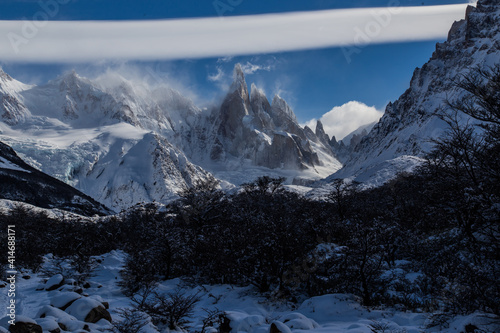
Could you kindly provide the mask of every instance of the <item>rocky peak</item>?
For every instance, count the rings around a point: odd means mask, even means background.
[[[247,95],[248,97],[248,90],[245,78],[245,76],[241,67],[241,64],[237,63],[234,68],[233,71],[233,81],[230,88],[230,93],[236,91],[238,91],[243,97],[243,95]]]
[[[273,120],[275,116],[276,117],[280,117],[284,116],[294,122],[297,123],[297,119],[293,111],[286,101],[278,95],[276,94],[273,99],[271,105],[274,115]]]
[[[22,91],[30,88],[30,86],[24,84],[14,79],[0,68],[0,120],[1,120],[10,125],[15,125],[29,117],[30,113],[22,102],[20,95]]]
[[[13,79],[8,74],[4,72],[2,68],[0,66],[0,85],[1,83],[1,82],[12,81]]]
[[[240,64],[236,64],[233,73],[234,80],[227,95],[221,105],[220,110],[216,110],[215,118],[218,124],[217,134],[230,141],[232,141],[241,135],[243,130],[242,126],[244,117],[252,114],[250,100],[244,75]],[[238,149],[234,147],[230,151],[234,152]]]
[[[308,140],[315,142],[319,142],[319,140],[315,133],[306,125],[305,127],[304,125],[303,131]]]
[[[329,145],[330,141],[330,139],[328,135],[324,130],[324,128],[322,122],[319,120],[318,119],[316,126],[315,133],[319,140],[326,145]]]
[[[250,97],[251,101],[258,100],[267,100],[267,98],[263,90],[259,88],[254,84],[256,83],[252,83],[251,86],[251,92]],[[270,103],[268,102],[267,102],[268,104]]]
[[[80,89],[81,84],[83,79],[77,74],[75,70],[70,71],[64,74],[58,79],[56,79],[56,81],[59,85],[60,91],[74,91]]]
[[[253,120],[254,125],[256,129],[263,130],[271,130],[275,127],[273,122],[270,116],[272,109],[270,104],[263,90],[257,88],[253,82],[251,88],[251,107],[254,115]]]

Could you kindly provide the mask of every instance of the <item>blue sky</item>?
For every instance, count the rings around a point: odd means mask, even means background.
[[[231,57],[218,56],[196,57],[189,59],[135,59],[78,60],[52,61],[48,58],[40,62],[33,60],[0,59],[0,64],[7,73],[24,82],[40,84],[59,75],[67,70],[74,69],[83,76],[95,77],[109,68],[152,83],[163,81],[188,94],[201,104],[220,99],[231,80],[231,72],[235,63],[240,62],[246,71],[248,84],[254,83],[265,91],[270,99],[277,93],[284,97],[294,109],[300,122],[319,118],[333,108],[351,101],[358,101],[382,111],[388,101],[393,101],[407,89],[414,68],[422,66],[431,56],[436,42],[442,42],[446,37],[433,37],[415,41],[402,38],[389,42],[379,41],[372,44],[349,47],[320,47],[281,51],[238,55]],[[280,1],[234,0],[179,1],[155,0],[142,1],[124,0],[2,0],[0,4],[0,20],[22,20],[42,17],[39,13],[44,13],[53,21],[94,20],[156,20],[203,17],[219,17],[220,21],[229,20],[234,16],[312,11],[353,8],[380,7],[398,3],[402,6],[418,6],[464,4],[468,0],[436,0],[432,1],[396,0],[366,0],[362,1],[344,0],[294,0]],[[440,35],[445,36],[447,29],[441,27]],[[307,40],[309,36],[296,36]],[[365,23],[360,23],[361,28],[365,27]],[[44,33],[40,28],[40,37]],[[426,21],[420,24],[425,27]],[[414,30],[420,29],[417,25]]]

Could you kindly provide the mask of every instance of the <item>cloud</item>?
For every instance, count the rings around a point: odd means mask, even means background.
[[[249,75],[253,74],[258,71],[262,70],[267,71],[271,71],[273,68],[273,66],[271,65],[264,66],[256,64],[253,64],[247,61],[247,63],[246,64],[242,64],[241,67],[244,73],[244,74]]]
[[[324,114],[320,119],[323,124],[325,132],[330,136],[335,136],[337,140],[340,140],[361,126],[378,121],[383,114],[383,112],[378,110],[374,107],[367,106],[363,103],[356,101],[351,101],[341,106],[334,107],[332,110]],[[316,126],[317,119],[313,119],[303,124],[314,130]]]
[[[208,74],[207,79],[208,81],[215,82],[219,82],[223,79],[225,75],[221,67],[217,67],[217,73],[212,74]]]
[[[179,92],[184,96],[192,100],[195,104],[200,105],[210,102],[205,95],[199,93],[191,85],[191,78],[182,71],[176,71],[174,65],[166,63],[146,64],[141,65],[124,62],[114,62],[112,63],[103,63],[93,66],[83,67],[85,66],[77,66],[76,71],[81,75],[87,77],[100,85],[104,88],[115,88],[124,82],[128,82],[139,95],[147,91],[162,87],[168,87]]]
[[[344,47],[366,44],[437,39],[445,38],[453,21],[463,18],[467,4],[436,6],[367,8],[331,10],[231,17],[186,19],[139,21],[0,21],[0,58],[6,61],[57,62],[79,62],[109,59],[140,60],[221,57],[289,51],[339,46]]]
[[[220,57],[217,61],[217,63],[226,63],[231,61],[234,57],[232,56],[228,56],[224,57]]]

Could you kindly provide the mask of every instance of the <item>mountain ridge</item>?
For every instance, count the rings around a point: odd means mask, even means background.
[[[51,209],[56,208],[87,216],[96,215],[108,215],[114,213],[113,211],[83,193],[60,181],[48,175],[37,170],[23,161],[10,146],[0,142],[0,199],[4,199],[27,203],[43,208],[47,208]]]
[[[469,6],[465,14],[465,19],[455,22],[451,28],[447,41],[437,44],[434,52],[427,63],[414,71],[409,87],[397,100],[388,104],[384,114],[380,120],[372,129],[354,148],[352,153],[341,170],[328,177],[327,181],[337,178],[351,178],[356,180],[362,174],[365,182],[370,182],[370,176],[366,174],[366,169],[380,170],[376,165],[390,164],[392,159],[398,159],[397,164],[401,166],[400,160],[402,156],[424,157],[432,148],[432,140],[441,137],[448,125],[436,115],[436,111],[444,105],[447,99],[453,100],[461,95],[454,87],[455,82],[475,67],[484,68],[500,63],[500,4],[489,0],[484,0],[477,3],[477,7]],[[413,170],[415,160],[408,158],[408,164],[398,171]],[[372,184],[379,184],[379,179]]]

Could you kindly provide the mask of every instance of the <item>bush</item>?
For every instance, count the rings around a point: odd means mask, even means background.
[[[176,289],[175,291],[164,294],[154,291],[150,300],[149,298],[141,308],[145,312],[151,316],[154,324],[157,325],[167,325],[170,330],[181,329],[188,323],[186,318],[192,315],[194,306],[200,299],[199,294],[188,295],[180,289]]]

